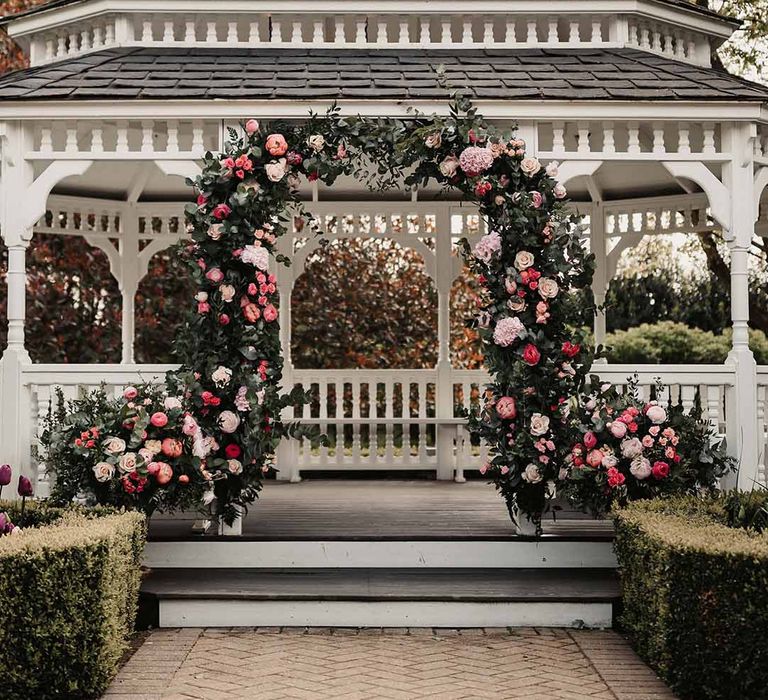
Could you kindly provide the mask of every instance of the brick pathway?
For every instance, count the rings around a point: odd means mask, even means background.
[[[163,630],[153,631],[120,672],[103,700],[222,700],[239,697],[257,700],[314,699],[351,700],[441,698],[554,700],[673,700],[674,696],[638,658],[623,639],[614,632],[536,629],[436,630],[425,629],[387,630],[239,628]]]

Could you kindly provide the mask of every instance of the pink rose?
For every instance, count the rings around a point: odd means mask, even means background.
[[[123,396],[126,400],[131,401],[135,399],[138,395],[138,391],[134,386],[129,386],[124,389]]]
[[[218,268],[211,268],[205,275],[208,280],[215,284],[220,283],[224,279],[224,275],[222,271]]]
[[[150,422],[154,427],[163,427],[167,425],[168,421],[167,415],[163,412],[157,412],[151,415]]]
[[[654,438],[649,435],[647,435],[642,438],[642,443],[644,447],[648,448],[652,447],[654,443]]]
[[[670,468],[668,463],[662,461],[658,461],[653,464],[652,470],[652,474],[655,479],[660,480],[665,478],[669,476]]]
[[[168,457],[177,458],[182,454],[183,447],[181,442],[174,438],[165,438],[162,442],[162,453]]]
[[[627,432],[627,427],[625,423],[618,421],[613,421],[608,426],[610,431],[613,436],[619,439],[623,438]]]
[[[160,469],[161,463],[153,461],[148,464],[147,468],[147,472],[151,475],[156,476]]]
[[[565,187],[561,183],[557,183],[553,189],[554,196],[558,199],[563,199],[567,196],[567,191]]]
[[[231,214],[231,208],[226,204],[221,203],[214,208],[212,213],[214,217],[220,220],[225,219]]]
[[[596,435],[592,431],[588,431],[584,436],[584,444],[589,450],[595,447],[598,441]]]
[[[587,456],[587,463],[591,466],[595,468],[601,466],[604,455],[602,451],[596,449],[590,451]]]
[[[657,424],[663,423],[668,418],[665,409],[661,406],[652,404],[646,407],[645,412],[647,417],[652,423]]]
[[[501,419],[506,420],[514,419],[517,415],[515,398],[513,397],[506,396],[499,399],[496,405],[496,409],[497,413]]]
[[[155,464],[159,465],[158,469],[155,475],[158,485],[164,485],[168,484],[171,480],[173,475],[173,471],[172,467],[168,464],[164,462],[158,462]]]
[[[287,142],[282,134],[272,134],[267,137],[265,144],[266,150],[273,156],[277,157],[282,156],[287,152],[288,148]]]
[[[248,303],[243,306],[243,314],[246,319],[250,323],[255,323],[261,317],[261,312],[259,308],[256,304],[252,303]]]
[[[245,125],[245,130],[248,135],[251,136],[256,133],[259,129],[259,122],[254,119],[249,119]]]
[[[612,467],[607,470],[608,483],[611,488],[615,488],[624,483],[625,481],[625,476],[614,467]]]
[[[531,193],[532,205],[535,209],[539,209],[543,203],[543,197],[541,193],[537,191],[532,191]]]
[[[265,321],[270,322],[275,321],[278,317],[278,312],[276,308],[271,304],[267,304],[263,310],[263,316]]]

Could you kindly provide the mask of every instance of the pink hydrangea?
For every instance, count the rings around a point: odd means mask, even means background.
[[[476,245],[474,250],[474,254],[476,258],[488,265],[493,256],[501,251],[502,242],[498,232],[490,232],[481,238]]]
[[[525,332],[525,328],[519,318],[515,317],[508,317],[500,320],[495,327],[493,337],[496,344],[503,347],[507,347],[513,343]]]
[[[459,163],[462,170],[467,176],[472,177],[479,175],[492,166],[494,160],[492,152],[488,148],[471,146],[463,150],[459,158]]]

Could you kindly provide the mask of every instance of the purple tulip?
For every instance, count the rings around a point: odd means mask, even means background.
[[[7,464],[2,464],[4,465],[0,465],[0,487],[10,484],[12,476],[12,470],[11,466]]]
[[[32,483],[29,478],[28,478],[20,474],[18,485],[18,495],[24,497],[30,497],[34,494]]]
[[[0,534],[5,534],[7,527],[10,522],[7,516],[4,512],[0,512]]]

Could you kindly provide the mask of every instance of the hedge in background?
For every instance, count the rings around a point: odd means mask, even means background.
[[[625,331],[618,331],[608,334],[604,344],[608,348],[607,357],[611,363],[628,364],[638,363],[645,364],[667,363],[696,364],[723,364],[731,348],[732,330],[728,329],[720,335],[682,324],[669,321],[664,321],[654,324],[643,324]],[[768,364],[768,338],[762,331],[750,330],[750,346],[755,355],[758,364]]]
[[[3,700],[46,700],[50,698],[94,698],[99,696],[114,675],[133,626],[136,613],[145,530],[145,516],[133,512],[90,517],[80,513],[65,512],[51,525],[0,538],[0,680]]]
[[[768,697],[768,557],[768,536],[750,530],[727,527],[723,499],[702,502],[692,498],[636,502],[615,514],[617,555],[620,567],[624,610],[621,621],[632,638],[638,652],[659,674],[683,700],[737,700]]]

